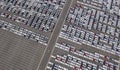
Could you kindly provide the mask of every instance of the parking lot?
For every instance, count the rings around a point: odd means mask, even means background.
[[[119,53],[120,51],[118,45],[119,47],[119,42],[120,34],[119,32],[120,30],[118,26],[119,26],[119,17],[118,17],[114,15],[114,16],[110,14],[108,14],[109,18],[105,18],[107,17],[107,15],[105,16],[105,13],[101,11],[98,11],[94,9],[89,8],[85,6],[84,7],[84,8],[79,7],[78,3],[79,4],[80,4],[78,1],[77,6],[75,4],[75,7],[71,7],[70,14],[69,12],[67,19],[66,18],[66,22],[67,20],[66,25],[63,26],[63,30],[60,35],[60,37],[69,38],[67,39],[72,40],[80,44],[82,43],[90,45],[90,44],[94,46],[92,47],[98,46],[100,46],[96,48],[99,48],[103,50],[109,52],[113,53],[114,54],[120,55]],[[102,47],[102,46],[106,46],[107,47]],[[109,47],[111,44],[111,48]],[[104,14],[105,17],[103,17]],[[111,22],[112,19],[112,24]],[[100,44],[102,45],[98,45],[99,44]],[[99,47],[101,46],[101,48]]]
[[[119,9],[116,10],[112,7],[117,8],[118,8],[118,0],[107,0],[106,2],[103,0],[76,0],[76,3],[73,5],[71,7],[65,22],[59,36],[59,40],[58,38],[56,45],[55,43],[55,48],[50,60],[48,63],[47,70],[88,70],[119,70],[120,47],[120,26],[119,28],[120,22],[120,14]],[[90,8],[89,6],[90,4]],[[111,6],[112,8],[110,8]],[[112,1],[114,2],[111,2]],[[112,3],[114,4],[111,4]],[[114,5],[115,4],[117,5]],[[112,11],[109,11],[110,10]]]
[[[22,70],[56,70],[120,70],[120,9],[119,0],[0,0],[0,49],[0,56],[2,56],[0,59],[0,69],[2,70],[6,70],[10,69],[15,70],[19,69]]]
[[[31,30],[33,31],[37,31],[39,33],[44,35],[48,37],[48,38],[52,36],[51,35],[54,29],[55,25],[56,25],[60,15],[62,11],[65,4],[66,0],[39,0],[41,1],[37,0],[24,0],[26,1],[22,0],[18,1],[19,0],[1,0],[0,3],[0,11],[1,9],[0,13],[1,19],[3,19],[5,21],[10,20],[8,21],[14,22],[15,25],[19,25],[26,28]],[[23,26],[24,25],[26,26]]]
[[[112,70],[112,68],[116,67],[114,68],[117,70],[118,70],[118,66],[119,68],[117,61],[118,63],[118,56],[112,55],[111,57],[111,54],[103,52],[102,52],[99,50],[92,48],[91,49],[89,45],[89,47],[84,45],[79,45],[79,46],[76,44],[69,41],[67,41],[61,38],[59,38],[59,39],[55,46],[56,47],[51,57],[51,59],[49,63],[48,64],[47,70],[48,68],[48,70],[52,70],[52,67],[54,69],[53,70],[59,68],[59,66],[61,66],[67,70],[73,70],[73,69],[77,70],[81,69],[84,70],[85,68],[89,70],[101,70],[102,68],[104,69],[108,69],[108,68]],[[69,56],[74,57],[78,59],[83,62],[84,63],[77,63],[73,65],[74,64],[71,64],[75,62],[70,63],[71,60],[70,59],[69,61],[70,57],[69,58],[65,56]],[[52,62],[54,65],[52,66],[50,63]],[[87,67],[86,65],[85,67],[86,64],[85,65],[83,64],[86,63],[87,63]],[[59,65],[58,67],[54,66],[55,65]],[[61,69],[63,70],[65,70],[63,69]],[[74,59],[73,60],[74,62]],[[79,65],[80,64],[82,65]],[[76,66],[77,65],[79,66]],[[91,66],[92,65],[94,66]]]
[[[28,30],[19,26],[17,26],[13,24],[0,20],[0,28],[4,30],[9,31],[20,36],[22,36],[28,39],[30,39],[37,42],[42,44],[47,45],[48,41],[48,37],[44,36],[45,35],[38,34],[34,32]]]

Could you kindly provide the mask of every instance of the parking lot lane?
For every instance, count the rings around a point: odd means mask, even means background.
[[[4,12],[5,13],[9,14],[13,16],[14,15],[27,19],[29,18],[25,17],[24,17],[14,13],[10,11],[7,11],[0,9],[0,13]]]
[[[63,51],[65,50],[60,50],[59,48],[55,48],[53,55],[55,56],[58,55],[68,55],[69,54],[82,59],[86,61],[91,62],[98,65],[99,63],[93,61],[88,59],[81,56],[79,56],[71,52]],[[73,47],[77,48],[78,51],[80,49],[80,47],[79,46],[75,46]],[[90,49],[88,50],[87,51],[91,52],[96,50]],[[86,50],[88,48],[85,48],[81,50]],[[91,50],[93,51],[88,51]],[[73,44],[71,45],[73,46]],[[69,45],[70,45],[70,44],[69,43]],[[79,48],[79,49],[78,49],[78,48]]]
[[[0,16],[0,20],[1,20],[12,23],[12,24],[17,25],[21,27],[25,28],[36,33],[39,33],[45,36],[49,37],[51,33],[46,33],[42,31],[38,30],[26,25],[21,24],[23,23],[17,22],[16,22],[7,18],[1,17]]]
[[[53,59],[50,59],[50,62],[52,62],[63,67],[67,68],[69,70],[74,70],[68,66],[62,64],[57,62]]]
[[[70,10],[70,5],[72,4],[72,0],[67,0],[62,12],[56,26],[55,27],[52,35],[48,43],[48,46],[46,50],[45,49],[45,53],[43,57],[41,63],[40,61],[40,65],[37,66],[39,67],[35,70],[45,70],[47,64],[49,60],[50,56],[53,51],[54,47],[55,44],[60,31],[64,21],[67,15],[69,8]]]
[[[76,49],[81,49],[85,50],[90,49],[88,51],[93,53],[98,51],[94,48],[91,48],[91,47],[84,44],[81,45],[71,41],[61,38],[59,38],[59,42],[64,42],[76,47]],[[95,51],[90,51],[93,50]]]
[[[81,49],[86,50],[89,52],[95,53],[96,52],[101,54],[108,55],[108,56],[113,58],[117,60],[118,60],[119,57],[117,55],[113,55],[104,51],[97,49],[93,47],[89,46],[85,44],[80,45],[71,41],[65,40],[67,39],[60,38],[59,37],[58,42],[65,42],[76,47],[77,49]],[[112,56],[111,57],[111,55],[112,55]]]
[[[82,6],[83,5],[87,7],[89,7],[95,9],[99,11],[105,12],[111,14],[113,16],[117,15],[115,14],[114,14],[109,11],[102,10],[101,8],[91,4],[85,3],[81,0],[79,0],[79,4],[80,2]]]
[[[62,54],[66,55],[70,53],[65,51],[64,51],[57,48],[55,48],[53,54],[51,54],[55,56],[58,55],[64,55]]]
[[[61,51],[60,49],[56,48],[55,49],[53,55],[55,56],[60,55],[64,56],[62,55],[68,55],[69,54],[76,57],[83,59],[83,60],[91,62],[95,64],[99,64],[97,63],[96,63],[83,57],[79,56],[76,55],[70,52],[62,51],[64,50]],[[53,63],[57,63],[61,65],[64,65],[57,62],[53,61],[52,57],[51,59]],[[63,66],[67,68],[70,70],[73,70],[71,68],[65,65]]]

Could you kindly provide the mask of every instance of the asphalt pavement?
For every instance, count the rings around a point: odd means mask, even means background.
[[[46,49],[45,54],[44,53],[43,57],[42,61],[41,61],[39,66],[38,66],[37,70],[45,70],[46,68],[46,66],[48,62],[52,52],[53,52],[57,38],[59,34],[63,24],[64,24],[64,21],[66,17],[64,16],[67,16],[68,11],[71,4],[72,0],[67,0],[65,5],[63,9],[59,19],[54,29],[54,31],[49,41],[48,46]]]

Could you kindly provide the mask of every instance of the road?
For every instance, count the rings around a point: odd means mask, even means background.
[[[63,24],[64,24],[64,21],[66,17],[64,16],[67,16],[68,11],[70,6],[72,2],[72,0],[67,0],[65,5],[63,9],[59,19],[57,23],[57,24],[54,29],[53,34],[52,34],[48,44],[48,47],[47,47],[44,55],[41,62],[40,63],[37,69],[35,70],[45,70],[46,66],[48,62],[52,52],[53,52],[54,46],[56,42],[57,38],[59,34]]]

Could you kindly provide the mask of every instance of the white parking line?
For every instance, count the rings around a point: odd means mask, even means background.
[[[46,68],[51,70],[51,67],[47,66],[48,67]]]
[[[51,55],[52,58],[57,58],[55,56]]]
[[[51,62],[49,62],[47,63],[53,65],[53,63]]]

